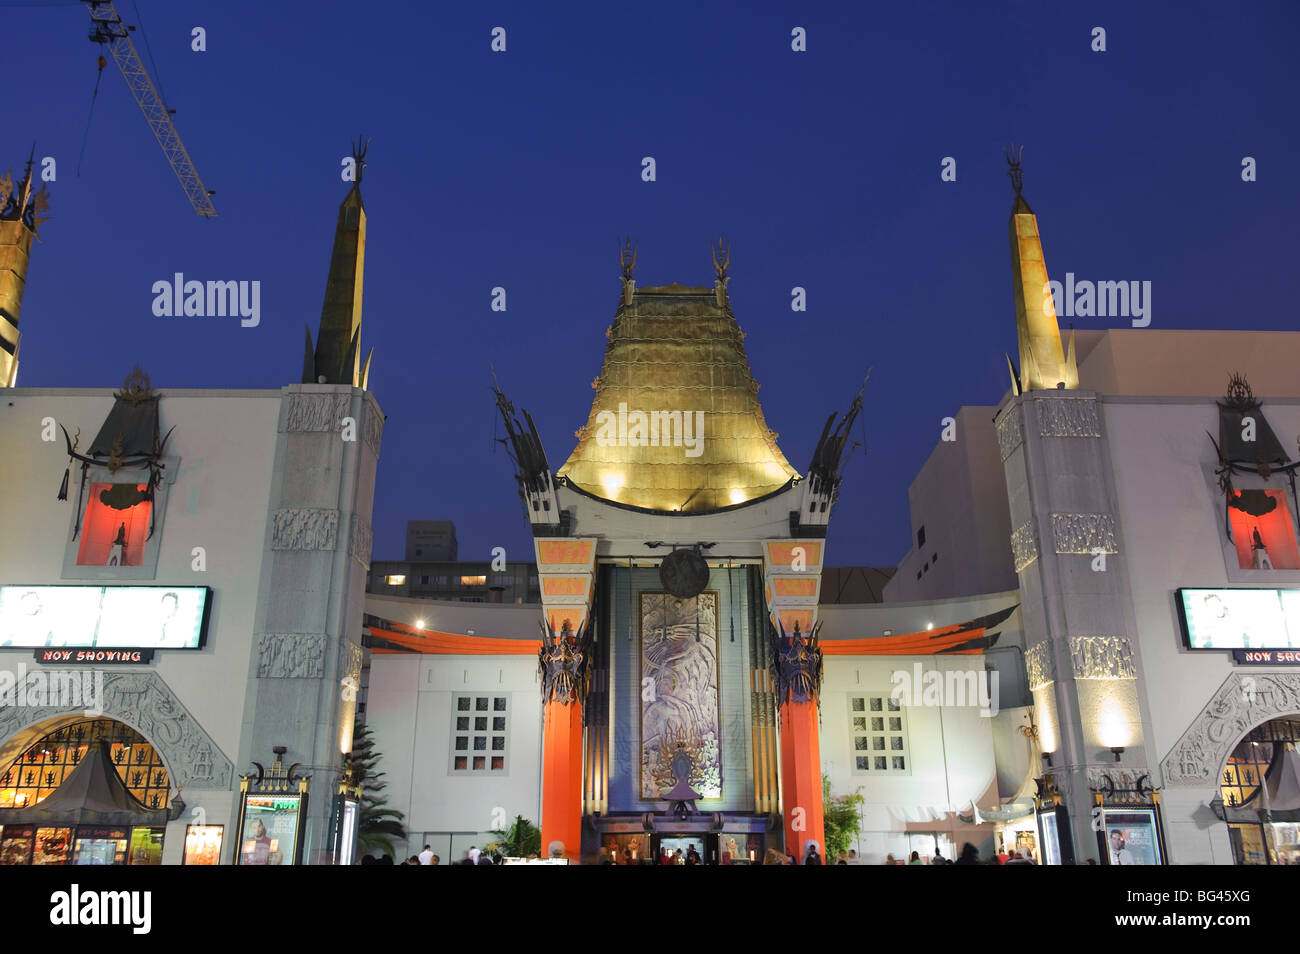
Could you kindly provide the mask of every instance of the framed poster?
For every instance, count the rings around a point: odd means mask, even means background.
[[[1098,832],[1103,856],[1109,865],[1162,865],[1163,861],[1158,818],[1155,808],[1135,809],[1101,809],[1102,830]]]
[[[165,828],[145,827],[132,828],[128,862],[131,865],[161,865]]]
[[[33,865],[62,865],[68,863],[71,851],[72,829],[68,828],[37,828],[35,835],[35,848],[32,860]]]
[[[130,834],[128,829],[107,828],[82,826],[77,829],[72,865],[126,865]]]
[[[35,830],[34,826],[5,826],[3,830],[3,836],[0,840],[0,865],[29,865],[32,861]]]
[[[236,863],[240,865],[298,865],[299,829],[304,795],[244,795],[241,817],[239,841]]]
[[[222,848],[224,825],[187,825],[184,850],[182,861],[182,865],[219,865]]]

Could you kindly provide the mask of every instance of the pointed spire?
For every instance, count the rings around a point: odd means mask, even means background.
[[[369,140],[358,140],[353,146],[354,182],[340,206],[316,345],[309,364],[304,370],[304,383],[346,384],[355,387],[365,387],[360,361],[360,340],[366,230],[366,215],[360,189]]]
[[[32,243],[42,222],[48,219],[49,194],[45,185],[34,191],[35,148],[34,144],[21,180],[15,187],[11,170],[0,177],[0,387],[15,387],[18,364],[18,353],[21,337],[18,327]]]
[[[1068,354],[1063,350],[1059,325],[1050,289],[1036,217],[1022,194],[1023,174],[1021,167],[1022,149],[1005,151],[1015,196],[1009,227],[1020,360],[1019,381],[1013,377],[1017,392],[1045,389],[1077,389],[1079,385],[1077,365],[1072,334]]]

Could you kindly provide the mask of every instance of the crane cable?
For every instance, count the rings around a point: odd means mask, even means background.
[[[107,64],[107,60],[103,55],[99,55],[97,77],[92,96],[92,101],[86,127],[83,136],[83,140],[78,162],[77,174],[79,178],[82,163],[86,149],[94,108],[103,74]]]

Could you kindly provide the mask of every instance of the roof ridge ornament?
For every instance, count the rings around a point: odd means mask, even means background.
[[[359,186],[362,180],[364,169],[367,163],[365,157],[371,140],[360,135],[358,139],[352,143],[352,157],[354,161],[356,174],[355,185]]]
[[[724,240],[720,236],[716,241],[716,246],[711,246],[713,262],[718,281],[725,283],[728,278],[728,270],[730,262],[730,246],[728,245],[724,248]]]
[[[1004,149],[1004,155],[1009,167],[1008,174],[1011,179],[1014,191],[1017,196],[1022,195],[1023,181],[1023,172],[1022,168],[1023,146],[1017,148],[1013,142],[1009,149]]]

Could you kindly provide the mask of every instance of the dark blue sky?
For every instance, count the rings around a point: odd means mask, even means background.
[[[338,163],[359,131],[373,138],[364,189],[369,221],[363,347],[375,346],[371,387],[388,416],[376,498],[375,558],[400,557],[407,518],[454,518],[465,560],[505,545],[511,559],[532,559],[508,458],[494,446],[489,362],[513,400],[534,413],[554,468],[564,462],[587,415],[619,289],[615,237],[630,234],[639,244],[638,284],[710,284],[709,239],[724,234],[733,244],[731,293],[767,418],[792,464],[803,473],[826,414],[847,406],[868,366],[875,366],[866,397],[867,454],[851,461],[831,531],[830,563],[893,565],[909,545],[906,487],[940,435],[940,419],[962,404],[994,404],[1008,387],[1003,353],[1016,347],[1007,228],[1012,196],[1000,148],[1013,140],[1025,145],[1025,194],[1039,216],[1051,276],[1153,282],[1153,328],[1296,329],[1298,188],[1299,5],[1292,0],[1243,4],[1196,3],[621,4],[509,4],[168,2],[137,0],[165,93],[221,217],[207,222],[195,216],[114,66],[106,70],[80,176],[76,172],[98,55],[80,4],[0,4],[8,79],[0,167],[21,165],[32,140],[59,162],[51,213],[33,258],[23,311],[20,386],[116,386],[137,361],[160,387],[270,388],[299,380],[305,322],[316,332],[337,207],[345,192]],[[179,270],[189,278],[262,281],[262,324],[246,330],[235,320],[154,318],[151,285]],[[807,288],[808,312],[790,312],[790,288]],[[808,29],[808,53],[790,52],[792,27]],[[507,53],[489,51],[492,27],[507,28]],[[190,52],[191,27],[206,28],[208,52]],[[507,288],[508,312],[490,311],[490,289]],[[1256,157],[1259,181],[1241,182],[1241,158]],[[939,181],[943,156],[957,158],[957,182]],[[1107,53],[1090,51],[1092,27],[1107,29]],[[639,179],[645,155],[658,160],[658,182]],[[1079,327],[1126,326],[1124,319],[1079,319]],[[139,23],[132,0],[122,0],[123,19]]]

